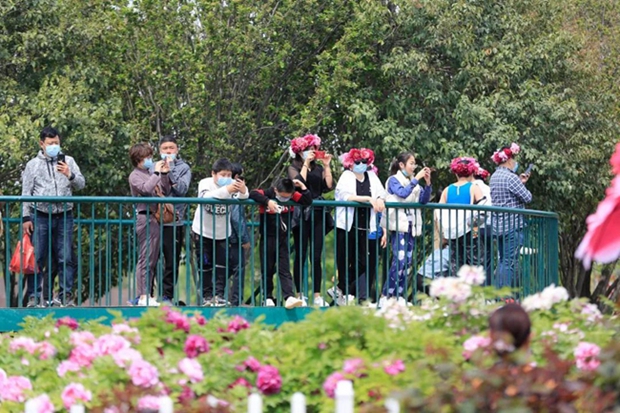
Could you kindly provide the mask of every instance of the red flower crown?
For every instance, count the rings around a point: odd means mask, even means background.
[[[520,152],[520,146],[513,142],[510,146],[499,150],[494,153],[492,157],[493,162],[498,165],[505,162],[509,159],[512,158]]]
[[[450,166],[450,170],[459,177],[467,177],[472,175],[476,173],[479,169],[479,165],[475,158],[467,157],[457,157],[452,160]]]
[[[310,147],[314,146],[319,147],[321,143],[321,138],[316,135],[310,134],[300,137],[292,139],[289,150],[291,157],[295,157],[296,155],[301,153]]]
[[[486,169],[479,167],[476,173],[476,177],[480,178],[478,179],[486,180],[490,175],[490,174]]]
[[[368,169],[371,170],[375,159],[374,153],[372,150],[365,148],[358,149],[353,147],[349,152],[342,155],[339,158],[345,169],[349,169],[352,168],[355,162],[363,159],[367,160]]]

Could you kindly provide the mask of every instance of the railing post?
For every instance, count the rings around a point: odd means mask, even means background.
[[[248,413],[262,413],[263,409],[262,408],[262,398],[259,394],[255,393],[254,393],[249,396],[248,401]]]
[[[159,413],[173,413],[174,409],[173,408],[173,400],[169,397],[162,397],[161,396],[160,401]]]
[[[297,392],[295,393],[294,393],[291,399],[291,413],[306,413],[306,401],[305,397],[302,393],[298,392]]]
[[[388,412],[389,413],[399,413],[400,411],[400,404],[397,399],[389,398],[385,400],[385,407]]]
[[[348,380],[338,381],[335,392],[336,405],[335,403],[335,413],[353,413],[354,409],[354,394],[353,385],[351,381]]]

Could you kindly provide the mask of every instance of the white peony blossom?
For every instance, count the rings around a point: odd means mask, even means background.
[[[462,280],[466,283],[472,285],[482,285],[486,280],[486,275],[483,266],[475,266],[463,265],[457,273],[457,277]]]
[[[433,280],[430,285],[429,294],[434,297],[444,297],[451,301],[458,303],[466,301],[470,296],[472,292],[471,285],[465,282],[461,278],[447,277],[440,277]]]
[[[524,299],[521,304],[526,311],[543,310],[549,310],[557,303],[568,300],[569,296],[567,290],[562,287],[557,287],[553,284],[552,284],[541,292],[529,296]]]

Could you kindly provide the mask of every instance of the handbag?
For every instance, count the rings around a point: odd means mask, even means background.
[[[160,223],[167,224],[174,222],[176,219],[176,214],[175,209],[173,204],[168,203],[156,204],[157,209],[154,214],[155,219]],[[160,197],[165,197],[162,192],[160,187],[158,185],[155,189],[156,194]]]
[[[34,248],[31,242],[30,236],[24,232],[22,240],[18,242],[11,259],[9,268],[12,273],[20,274],[20,272],[26,275],[34,274],[36,265],[35,262],[35,257]]]

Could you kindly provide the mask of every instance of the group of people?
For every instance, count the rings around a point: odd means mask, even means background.
[[[333,156],[321,150],[321,139],[314,134],[292,139],[289,150],[292,160],[286,177],[279,178],[273,187],[250,190],[246,184],[242,165],[223,158],[212,163],[211,176],[199,181],[197,206],[190,224],[203,306],[243,305],[246,252],[253,248],[244,204],[235,200],[253,199],[258,205],[263,305],[274,306],[279,303],[288,309],[308,305],[322,307],[330,305],[321,293],[324,284],[322,263],[325,235],[335,229],[337,280],[325,291],[337,305],[367,302],[371,297],[370,289],[375,283],[380,249],[391,243],[392,258],[380,294],[384,298],[405,296],[408,276],[413,268],[415,241],[423,235],[424,224],[421,211],[410,204],[431,202],[431,168],[418,167],[413,153],[403,152],[393,160],[388,179],[383,183],[376,174],[374,151],[354,148],[339,157],[343,170],[336,182],[332,173]],[[154,150],[150,145],[141,143],[130,147],[129,156],[134,169],[128,178],[131,195],[135,197],[162,197],[162,203],[135,202],[138,257],[135,273],[136,296],[131,305],[150,306],[173,302],[186,223],[191,213],[183,202],[164,203],[171,198],[187,196],[192,175],[189,165],[181,159],[175,136],[165,136],[159,142],[159,160],[154,160]],[[36,274],[28,279],[28,305],[71,305],[74,271],[72,203],[46,203],[23,202],[24,232],[33,234],[37,266]],[[443,243],[448,247],[451,267],[467,264],[484,265],[491,274],[487,258],[492,252],[476,250],[481,238],[496,239],[500,258],[495,282],[500,286],[511,284],[522,239],[523,219],[515,214],[500,214],[492,219],[480,213],[469,213],[447,207],[437,209],[435,221]],[[497,151],[492,157],[498,167],[487,186],[488,175],[473,158],[455,158],[450,165],[458,180],[443,191],[439,203],[451,205],[476,204],[523,208],[531,199],[531,194],[525,187],[529,174],[517,175],[516,156],[521,148],[513,144]],[[84,188],[85,181],[74,159],[60,152],[60,136],[54,128],[45,128],[40,135],[40,153],[27,164],[23,177],[23,196],[71,196],[72,190]],[[56,267],[60,279],[58,295],[52,299],[41,299],[41,285],[50,266]],[[333,217],[327,204],[312,206],[331,190],[337,202]],[[303,295],[306,270],[312,281],[312,303]],[[293,241],[294,262],[291,274],[289,251],[291,232]],[[164,271],[161,279],[156,281],[157,265],[162,258]],[[356,202],[366,205],[354,207],[341,201]],[[277,289],[273,277],[277,272],[279,284]],[[483,242],[485,251],[493,243]],[[394,207],[394,203],[404,203],[403,207]],[[386,210],[386,202],[393,204]]]

